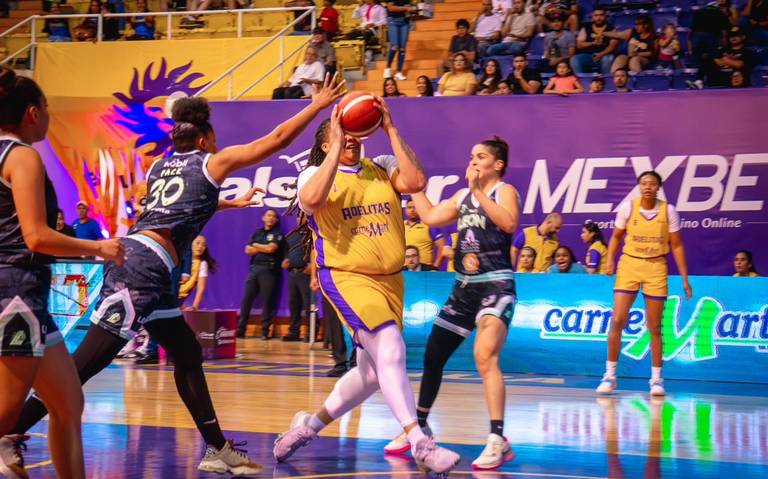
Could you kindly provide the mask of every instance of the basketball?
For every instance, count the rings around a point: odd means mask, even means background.
[[[339,104],[341,111],[341,125],[346,134],[357,137],[365,137],[370,135],[381,125],[382,119],[382,113],[375,107],[376,99],[372,94],[364,92],[350,92],[344,96]]]

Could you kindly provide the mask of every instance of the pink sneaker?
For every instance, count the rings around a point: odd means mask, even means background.
[[[298,449],[305,446],[318,437],[316,432],[307,425],[311,416],[308,412],[300,411],[294,417],[291,423],[291,428],[286,433],[279,435],[274,444],[273,453],[275,459],[279,462],[285,461]]]
[[[422,471],[426,472],[431,471],[440,474],[450,471],[460,460],[460,456],[456,453],[437,445],[431,437],[426,437],[414,445],[412,452],[415,461]]]

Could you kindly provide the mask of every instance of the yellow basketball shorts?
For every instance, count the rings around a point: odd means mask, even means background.
[[[386,325],[396,324],[402,331],[404,286],[403,277],[400,272],[390,275],[370,275],[324,268],[318,270],[318,278],[323,294],[334,307],[340,318],[353,335],[356,330],[374,331]]]
[[[644,296],[651,299],[666,300],[668,293],[668,268],[666,260],[663,256],[652,258],[638,258],[623,253],[618,264],[615,283],[614,292],[635,293],[642,290]]]

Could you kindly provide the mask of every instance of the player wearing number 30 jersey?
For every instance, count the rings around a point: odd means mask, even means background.
[[[218,208],[220,184],[232,171],[256,164],[289,144],[320,112],[337,98],[343,83],[336,86],[327,79],[321,90],[314,95],[311,104],[263,137],[245,145],[236,145],[217,152],[215,133],[209,120],[210,108],[203,98],[180,99],[173,106],[174,129],[172,133],[175,153],[152,164],[148,174],[146,209],[124,241],[126,260],[122,266],[109,261],[105,266],[103,286],[92,319],[96,326],[91,328],[73,355],[81,381],[85,382],[106,367],[141,326],[174,358],[174,376],[179,394],[208,446],[198,468],[203,471],[238,475],[259,473],[261,468],[223,436],[210,396],[202,367],[202,352],[194,334],[182,317],[172,283],[172,271],[193,241]],[[35,396],[26,403],[19,422],[12,432],[20,435],[46,415],[45,405]],[[253,190],[246,197],[230,206],[242,206],[250,203]]]

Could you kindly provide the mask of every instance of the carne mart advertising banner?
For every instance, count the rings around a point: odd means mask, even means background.
[[[691,300],[684,300],[680,277],[670,276],[670,297],[665,304],[662,323],[664,374],[666,378],[768,383],[768,278],[732,278],[695,276],[690,279],[695,294]],[[601,376],[604,372],[608,334],[611,324],[614,278],[599,275],[549,274],[517,274],[516,279],[518,300],[501,358],[503,371],[541,374]],[[424,348],[433,322],[455,283],[451,273],[405,273],[405,300],[404,333],[408,350],[408,368],[422,369]],[[618,368],[619,377],[650,378],[650,335],[645,326],[643,296],[639,295],[632,308],[622,335],[622,345]],[[457,351],[446,366],[447,370],[475,371],[472,349],[474,333]]]

